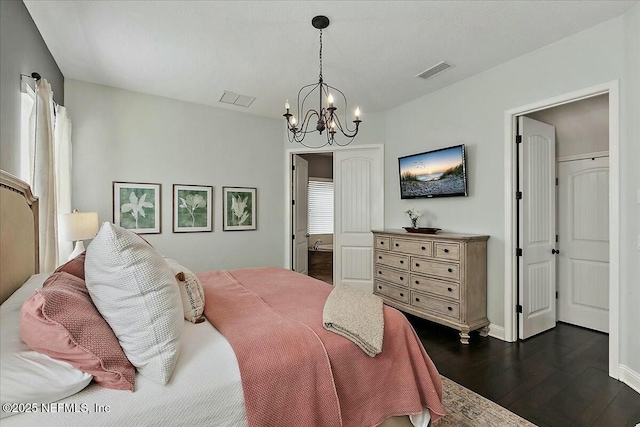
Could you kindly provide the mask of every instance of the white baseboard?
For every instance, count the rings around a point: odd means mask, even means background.
[[[489,336],[505,341],[505,331],[504,327],[498,326],[490,323],[489,328],[490,328],[489,332]]]
[[[623,365],[619,365],[619,380],[623,382],[633,389],[640,394],[640,374],[634,371],[627,366]]]

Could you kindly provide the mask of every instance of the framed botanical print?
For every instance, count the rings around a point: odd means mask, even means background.
[[[209,232],[213,231],[213,192],[214,188],[211,186],[185,185],[173,184],[173,233],[186,232]]]
[[[114,224],[123,228],[131,230],[139,234],[152,234],[161,232],[161,184],[147,183],[117,182],[113,182],[113,220]]]
[[[223,187],[223,231],[257,230],[257,222],[256,213],[257,211],[256,188],[236,187]]]

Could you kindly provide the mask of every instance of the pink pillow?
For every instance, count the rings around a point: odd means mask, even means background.
[[[89,295],[84,280],[65,272],[58,272],[49,277],[42,288],[23,304],[21,312],[20,334],[23,341],[32,349],[59,360],[65,361],[80,370],[91,374],[98,385],[113,389],[134,391],[135,369],[125,355],[114,333],[95,307]]]
[[[66,272],[75,276],[85,281],[84,263],[85,265],[85,252],[82,252],[81,254],[64,264],[58,267],[53,273]]]

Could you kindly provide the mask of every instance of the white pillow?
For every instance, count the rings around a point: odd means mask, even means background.
[[[92,380],[92,376],[77,369],[68,363],[56,360],[45,355],[31,350],[21,340],[19,331],[20,321],[20,309],[25,300],[32,296],[35,290],[41,287],[50,274],[41,274],[33,276],[19,289],[4,302],[0,308],[0,323],[2,330],[0,337],[0,403],[50,403],[72,395],[84,389]],[[16,412],[1,410],[0,418],[4,418],[16,414]]]
[[[202,286],[197,276],[188,269],[181,265],[171,258],[164,258],[171,269],[178,283],[182,304],[185,319],[193,323],[200,323],[204,321],[203,315],[204,311],[204,295]]]
[[[163,385],[168,382],[175,367],[179,355],[181,331],[184,323],[180,297],[175,278],[167,264],[152,246],[135,233],[105,222],[87,249],[85,263],[85,279],[88,291],[96,307],[115,333],[126,356],[141,374],[153,381]]]

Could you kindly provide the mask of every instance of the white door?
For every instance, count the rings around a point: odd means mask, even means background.
[[[519,315],[519,338],[524,339],[555,327],[556,321],[556,256],[555,252],[556,220],[555,155],[555,127],[526,117],[519,117],[519,131],[522,137],[519,160],[519,170],[520,188],[523,193],[520,208],[519,246],[522,250],[519,266],[519,300],[523,310]]]
[[[308,275],[308,249],[307,216],[308,212],[307,208],[308,176],[308,161],[297,155],[293,155],[293,185],[292,192],[294,199],[292,200],[293,232],[293,258],[292,262],[293,270],[302,274]]]
[[[334,151],[334,183],[335,187],[334,218],[334,284],[343,283],[368,293],[373,293],[373,236],[370,230],[381,230],[384,225],[384,155],[382,147],[376,148],[338,150]]]
[[[558,196],[559,212],[559,275],[558,320],[608,333],[609,313],[609,221],[608,201],[609,175],[608,157],[599,157],[558,163],[559,192]]]

